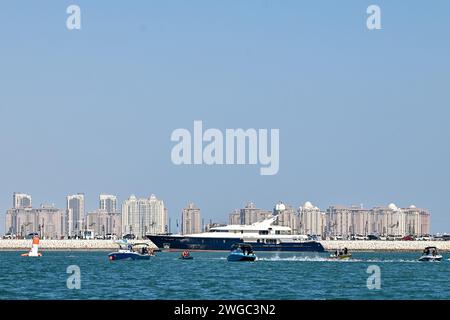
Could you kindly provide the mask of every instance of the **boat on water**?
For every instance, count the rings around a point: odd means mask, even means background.
[[[339,260],[348,260],[352,258],[352,254],[349,252],[347,248],[342,249],[344,250],[336,250],[331,256],[330,254],[330,259]]]
[[[245,244],[234,244],[232,248],[231,252],[227,258],[228,261],[233,261],[231,262],[240,261],[256,261],[257,257],[254,253],[251,245]]]
[[[129,259],[132,260],[148,260],[154,255],[153,251],[148,243],[136,243],[132,244],[125,241],[120,241],[116,243],[119,245],[119,249],[117,252],[109,253],[108,257],[110,261],[123,260]]]
[[[419,259],[419,261],[441,261],[443,257],[438,253],[438,249],[435,247],[429,247],[425,248],[422,255]]]
[[[29,252],[20,255],[23,257],[42,257],[42,255],[39,251],[39,244],[40,240],[38,236],[34,236],[32,240],[32,247]]]
[[[342,255],[338,255],[332,254],[331,256],[330,254],[330,259],[337,260],[350,260],[352,258],[352,254]]]
[[[186,250],[184,251],[183,252],[179,258],[179,259],[184,260],[192,260],[194,259],[192,255],[191,255],[189,251]]]
[[[176,251],[184,250],[197,251],[228,251],[234,244],[239,243],[247,244],[251,245],[254,251],[303,252],[324,252],[325,250],[321,243],[312,239],[305,235],[295,235],[289,227],[278,225],[278,215],[265,220],[249,225],[231,225],[215,227],[206,232],[195,234],[184,235],[178,234],[172,235],[168,234],[160,235],[147,235],[147,238],[153,242],[157,247],[163,250]]]

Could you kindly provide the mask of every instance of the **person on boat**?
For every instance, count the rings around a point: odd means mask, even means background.
[[[344,255],[348,255],[348,249],[346,248],[344,248]]]
[[[185,250],[185,252],[184,250],[182,254],[183,258],[188,258],[190,255],[189,251]]]

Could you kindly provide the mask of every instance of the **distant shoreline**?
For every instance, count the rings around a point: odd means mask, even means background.
[[[360,241],[356,240],[349,241],[335,240],[329,241],[320,241],[326,250],[330,251],[339,250],[337,249],[347,248],[351,251],[376,251],[399,252],[415,252],[420,251],[427,247],[435,246],[441,251],[450,251],[450,241]]]
[[[362,241],[354,240],[350,241],[334,240],[328,240],[324,241],[318,241],[324,246],[325,250],[330,251],[346,248],[351,251],[363,251],[367,252],[376,251],[399,252],[415,252],[420,251],[429,246],[435,246],[441,251],[450,251],[450,241]],[[114,240],[40,240],[40,250],[53,251],[105,251],[114,250],[119,248]],[[10,251],[29,250],[31,247],[31,240],[18,240],[0,239],[0,251]],[[144,242],[156,249],[156,247],[151,241],[145,240],[133,242]]]
[[[101,251],[116,250],[118,246],[115,240],[40,240],[39,249],[49,251]],[[32,240],[0,239],[0,251],[6,251],[29,250],[32,244]],[[144,240],[140,241],[132,241],[130,242],[148,243],[152,247],[156,248],[152,242],[148,240]]]

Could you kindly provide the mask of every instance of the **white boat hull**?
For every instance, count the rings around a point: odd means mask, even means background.
[[[440,255],[436,255],[434,256],[430,255],[426,255],[419,258],[419,261],[425,261],[423,262],[434,261],[442,261],[442,258],[444,258]]]

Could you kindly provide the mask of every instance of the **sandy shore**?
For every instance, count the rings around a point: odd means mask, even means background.
[[[450,251],[450,241],[320,241],[327,251],[332,251],[346,247],[351,251],[420,251],[429,246],[435,246],[442,251]],[[40,249],[45,250],[94,250],[102,251],[103,250],[116,250],[118,247],[114,240],[40,240]],[[31,248],[32,240],[6,240],[0,239],[0,250],[27,250]],[[145,242],[152,246],[150,247],[157,248],[151,241],[136,241],[141,243]]]

